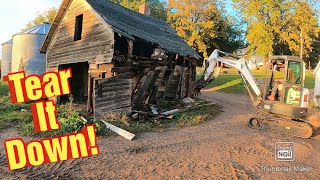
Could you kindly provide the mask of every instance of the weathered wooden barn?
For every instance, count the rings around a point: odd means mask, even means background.
[[[94,112],[97,117],[110,112],[129,112],[133,110],[145,110],[151,104],[157,104],[157,98],[180,98],[192,96],[195,78],[197,61],[200,57],[192,48],[185,43],[168,24],[152,17],[122,7],[106,0],[63,0],[63,1],[40,51],[47,54],[47,71],[55,71],[59,69],[72,68],[73,77],[70,81],[72,93],[76,101],[86,102],[88,111]],[[146,5],[139,7],[143,12],[147,12]],[[58,101],[65,101],[67,97],[60,97]]]

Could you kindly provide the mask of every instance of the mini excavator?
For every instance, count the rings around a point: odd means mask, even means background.
[[[273,56],[269,58],[265,80],[263,84],[258,84],[247,64],[245,59],[216,49],[205,62],[206,66],[202,78],[197,83],[200,89],[207,85],[220,75],[221,68],[223,63],[238,70],[241,77],[250,97],[253,102],[253,106],[262,110],[255,116],[248,120],[248,126],[254,129],[261,130],[271,131],[290,135],[302,138],[308,138],[312,136],[313,132],[312,125],[307,121],[308,109],[308,99],[309,93],[308,89],[304,88],[305,72],[305,64],[303,60],[294,56]],[[265,87],[261,88],[260,89],[260,85]]]

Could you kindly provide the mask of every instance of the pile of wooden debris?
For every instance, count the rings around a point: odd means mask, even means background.
[[[156,48],[150,58],[132,56],[129,61],[126,56],[116,56],[114,59],[114,67],[111,68],[112,75],[110,78],[98,79],[95,83],[95,114],[96,118],[100,118],[104,116],[104,114],[112,112],[120,112],[129,114],[135,119],[143,119],[147,116],[154,116],[160,118],[170,118],[172,114],[179,111],[175,109],[167,112],[161,112],[157,109],[158,99],[180,100],[184,98],[193,97],[194,93],[196,70],[196,60],[184,57],[169,55],[169,57],[164,49]]]

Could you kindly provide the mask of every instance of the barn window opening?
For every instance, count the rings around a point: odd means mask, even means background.
[[[83,20],[83,14],[76,16],[75,26],[74,41],[82,40],[81,39],[82,34]]]

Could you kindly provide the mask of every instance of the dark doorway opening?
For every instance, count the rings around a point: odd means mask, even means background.
[[[89,64],[86,62],[82,62],[80,63],[67,64],[61,65],[59,66],[59,70],[71,68],[72,74],[72,78],[69,79],[72,97],[69,95],[60,96],[60,103],[62,104],[70,101],[70,99],[73,99],[73,102],[78,103],[83,103],[87,102],[88,94],[88,74]]]

